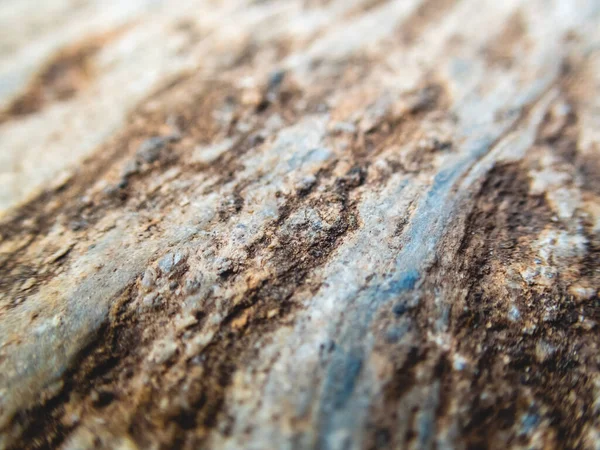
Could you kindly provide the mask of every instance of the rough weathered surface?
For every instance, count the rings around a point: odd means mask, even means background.
[[[0,243],[0,448],[208,448],[213,449],[538,448],[600,448],[600,298],[600,0],[446,0],[126,1],[24,1],[0,3]]]

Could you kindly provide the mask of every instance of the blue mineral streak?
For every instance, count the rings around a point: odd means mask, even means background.
[[[418,285],[423,272],[431,262],[437,246],[456,203],[452,188],[470,169],[473,165],[493,147],[495,141],[491,136],[483,135],[466,142],[464,156],[438,173],[434,179],[430,188],[420,203],[407,232],[408,241],[396,257],[394,273],[387,279],[376,282],[362,291],[356,299],[350,300],[344,319],[340,342],[333,354],[322,387],[322,397],[319,414],[317,449],[338,449],[343,443],[336,432],[342,430],[350,433],[357,425],[357,408],[368,408],[367,397],[356,392],[356,387],[363,368],[366,351],[364,342],[375,313],[383,306],[414,290]],[[432,425],[425,421],[421,425],[425,434],[433,433]],[[426,440],[427,436],[420,437]]]
[[[473,161],[490,147],[476,145],[465,159],[442,171],[436,176],[430,189],[421,203],[408,230],[409,241],[397,256],[395,263],[396,270],[390,278],[381,283],[370,286],[355,301],[353,307],[349,308],[342,334],[341,344],[335,350],[324,381],[319,419],[319,436],[318,448],[326,449],[337,448],[339,443],[334,434],[339,429],[351,429],[355,419],[352,409],[347,407],[350,399],[355,393],[355,388],[362,369],[365,349],[361,344],[375,313],[384,305],[402,295],[415,289],[420,279],[420,273],[431,256],[443,232],[443,227],[452,209],[451,188]]]

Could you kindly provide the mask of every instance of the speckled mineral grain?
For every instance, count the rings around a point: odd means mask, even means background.
[[[600,299],[600,0],[233,0],[23,1],[0,4],[0,448],[301,449],[600,448]]]

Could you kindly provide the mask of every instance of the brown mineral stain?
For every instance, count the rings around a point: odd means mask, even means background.
[[[249,316],[248,311],[246,311],[238,317],[233,320],[232,319],[231,326],[235,329],[239,329],[245,327],[248,322],[249,318]]]
[[[593,192],[596,195],[600,195],[600,162],[597,157],[600,152],[598,152],[598,145],[594,145],[594,151],[580,156],[578,163],[578,168],[583,179],[583,184],[582,188],[587,191]]]
[[[21,94],[16,97],[0,114],[0,124],[12,119],[30,115],[40,111],[51,103],[66,101],[74,97],[88,86],[95,73],[94,66],[94,59],[99,50],[110,41],[121,35],[125,28],[121,27],[106,33],[89,38],[61,49],[42,65],[42,69],[32,79]]]
[[[405,44],[413,44],[418,37],[422,32],[422,30],[443,19],[455,4],[456,0],[424,0],[410,17],[399,25],[398,30],[398,34],[401,40]]]
[[[501,31],[490,43],[484,50],[484,55],[490,65],[495,66],[500,66],[506,68],[511,66],[516,55],[516,52],[520,44],[526,43],[527,29],[527,25],[521,13],[518,11],[508,19]]]
[[[388,0],[366,0],[355,7],[350,9],[344,16],[348,19],[356,16],[360,16],[385,4],[388,3]]]
[[[84,88],[92,74],[92,59],[100,47],[93,45],[77,47],[61,51],[48,62],[45,67],[32,81],[23,93],[15,99],[2,114],[0,118],[0,123],[8,120],[12,117],[26,116],[41,111],[48,103],[67,100],[75,96],[77,92]]]
[[[328,281],[321,268],[338,257],[337,249],[361,225],[361,194],[380,188],[366,176],[380,157],[386,157],[381,173],[403,172],[402,178],[418,180],[436,173],[436,155],[460,146],[442,125],[452,130],[451,92],[442,81],[424,77],[422,85],[378,111],[379,89],[348,89],[369,79],[366,58],[355,56],[337,65],[339,78],[334,89],[325,76],[303,91],[287,73],[277,90],[269,82],[245,103],[245,89],[232,82],[244,67],[253,68],[264,48],[250,43],[228,73],[220,73],[218,81],[206,81],[203,74],[185,74],[170,81],[136,110],[123,130],[80,165],[73,177],[17,210],[1,225],[0,292],[14,298],[15,287],[26,289],[18,304],[57,273],[74,273],[79,253],[93,246],[100,234],[117,226],[102,219],[138,215],[139,245],[152,245],[174,221],[183,198],[194,201],[211,192],[228,194],[212,222],[234,228],[237,216],[253,208],[248,186],[265,182],[260,170],[250,175],[241,157],[246,153],[260,155],[262,142],[274,138],[266,123],[276,112],[287,126],[312,113],[338,90],[349,99],[332,106],[332,117],[346,123],[326,144],[347,143],[343,161],[323,162],[307,190],[278,194],[278,213],[250,243],[244,244],[243,257],[226,276],[199,278],[205,287],[216,283],[192,312],[184,308],[190,294],[179,289],[188,279],[184,269],[154,279],[147,287],[162,301],[141,313],[139,307],[150,294],[142,288],[143,272],[111,300],[110,313],[90,344],[82,347],[57,384],[44,389],[37,404],[11,419],[16,430],[12,448],[56,448],[89,441],[89,447],[205,448],[213,432],[231,436],[236,418],[227,402],[239,392],[236,376],[250,374],[261,357],[260,349],[286,327],[294,326],[296,314],[307,306],[305,301]],[[432,424],[435,433],[444,433],[453,422],[466,448],[483,448],[490,442],[520,444],[522,423],[535,425],[548,436],[548,448],[559,439],[576,448],[583,430],[592,423],[593,373],[597,372],[594,328],[598,306],[589,299],[575,306],[568,300],[563,276],[550,286],[530,287],[512,279],[508,269],[512,264],[532,264],[539,235],[552,221],[552,212],[543,197],[530,193],[530,163],[497,164],[469,197],[461,213],[465,226],[452,225],[435,254],[442,255],[423,276],[420,302],[409,308],[399,301],[381,313],[370,332],[375,338],[374,352],[367,361],[381,385],[382,396],[375,398],[367,424],[365,448],[399,448],[418,443]],[[409,42],[444,17],[455,1],[426,0],[400,30]],[[122,184],[122,167],[134,159],[140,143],[154,136],[169,136],[173,127],[180,135],[158,159],[135,168]],[[536,140],[570,156],[576,122],[570,115],[564,121],[547,119]],[[590,247],[588,259],[573,260],[583,278],[571,291],[586,296],[596,284],[597,246]],[[192,149],[231,138],[233,146],[210,164],[202,167],[189,163]],[[77,226],[65,230],[60,242],[77,242],[77,246],[44,246],[44,239],[57,224],[77,222]],[[160,364],[146,364],[156,342],[172,342],[172,354]],[[291,419],[292,431],[309,430],[314,422],[310,412]],[[397,217],[393,246],[403,246],[407,218]],[[58,292],[47,303],[35,326],[43,325],[44,311],[54,311],[63,303]],[[86,64],[75,63],[61,73],[76,78]],[[445,349],[429,337],[437,335],[438,322],[444,326]],[[188,271],[198,273],[203,266],[190,254]],[[337,342],[323,344],[324,363]],[[323,7],[327,0],[304,1],[305,7]],[[355,112],[370,113],[368,119],[351,122]],[[319,221],[296,219],[309,210]],[[383,2],[364,0],[363,8],[373,8]],[[583,393],[567,405],[561,402],[575,392]],[[210,242],[217,251],[228,237]],[[184,244],[193,251],[202,237]],[[103,181],[114,190],[93,189]],[[514,319],[510,306],[518,307],[520,319]],[[407,207],[405,217],[413,215],[416,205]],[[252,385],[258,396],[264,385]],[[93,67],[95,49],[87,57]],[[542,407],[529,411],[533,400]],[[544,322],[549,306],[554,315]],[[49,254],[53,262],[39,262]],[[435,417],[425,421],[427,410]],[[388,179],[377,176],[380,186]],[[71,319],[65,314],[56,323]]]

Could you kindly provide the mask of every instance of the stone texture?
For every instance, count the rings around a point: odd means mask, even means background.
[[[336,0],[49,1],[41,2],[0,3],[0,244],[0,448],[208,448],[212,449],[537,448],[598,448],[600,444],[600,388],[598,336],[600,272],[600,95],[600,3],[596,0],[551,1],[411,0],[404,1]]]

